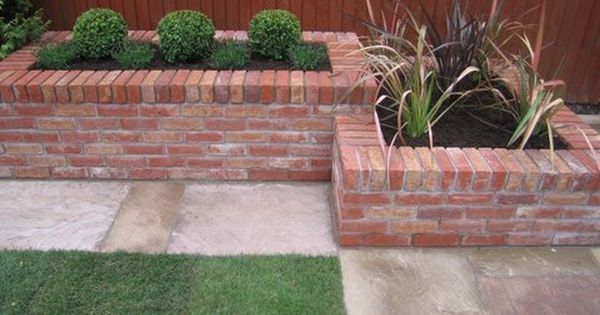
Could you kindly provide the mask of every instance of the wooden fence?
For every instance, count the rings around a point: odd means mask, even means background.
[[[33,0],[38,7],[44,8],[47,17],[53,21],[52,30],[67,30],[71,28],[75,20],[80,13],[91,7],[109,7],[121,13],[128,23],[130,29],[155,29],[158,22],[167,12],[180,9],[194,9],[204,12],[212,18],[219,29],[246,29],[252,16],[260,10],[271,8],[287,9],[299,17],[305,30],[353,31],[363,33],[364,29],[360,20],[367,16],[365,0]],[[562,70],[560,75],[568,84],[568,100],[575,102],[598,102],[600,98],[600,81],[598,77],[600,68],[600,0],[550,0],[548,11],[545,40],[547,47],[541,62],[542,72],[547,78],[560,64]],[[504,13],[508,16],[517,17],[523,22],[531,24],[536,23],[538,15],[534,12],[523,14],[539,7],[541,0],[506,0]],[[442,22],[449,6],[450,0],[403,0],[417,15],[421,15],[421,5],[432,15],[437,22]],[[490,0],[469,0],[467,4],[470,12],[477,13],[488,12]],[[386,0],[374,0],[377,12]]]

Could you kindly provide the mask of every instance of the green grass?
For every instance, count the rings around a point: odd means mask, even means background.
[[[344,314],[339,262],[337,258],[288,256],[201,257],[172,255],[108,254],[68,252],[0,251],[0,314],[330,314]]]

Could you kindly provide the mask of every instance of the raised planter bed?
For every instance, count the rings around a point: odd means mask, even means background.
[[[345,93],[360,71],[360,57],[349,58],[345,55],[357,47],[358,39],[354,33],[304,32],[304,41],[326,42],[333,72],[271,71],[203,71],[199,70],[85,71],[49,71],[29,70],[36,62],[32,52],[36,45],[25,47],[0,63],[0,142],[0,177],[11,178],[186,179],[252,180],[329,180],[331,172],[331,149],[334,114],[367,113],[376,93],[374,83],[359,89],[345,104],[333,105],[338,97]],[[130,38],[158,41],[155,31],[130,31]],[[47,32],[42,40],[58,42],[69,39],[70,32]],[[217,32],[217,37],[224,39],[245,39],[245,32]]]
[[[588,144],[575,125],[580,128],[597,151],[600,147],[600,136],[566,107],[553,118],[553,127],[568,126],[556,130],[569,149],[555,152],[553,164],[549,150],[521,150],[460,148],[415,148],[407,147],[393,148],[389,157],[389,168],[386,169],[388,148],[382,149],[377,138],[376,126],[368,116],[335,118],[335,131],[333,186],[336,226],[340,244],[346,246],[493,246],[600,245],[600,171]]]

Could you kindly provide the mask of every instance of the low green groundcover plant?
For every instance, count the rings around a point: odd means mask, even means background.
[[[6,57],[11,53],[22,46],[31,41],[36,40],[40,37],[47,28],[50,22],[43,19],[43,13],[42,9],[32,12],[33,6],[30,0],[0,0],[0,60]]]
[[[77,56],[77,50],[75,46],[71,43],[54,43],[43,46],[39,51],[36,52],[37,60],[37,66],[42,69],[47,69],[62,70],[69,69],[71,63]]]
[[[344,314],[339,261],[334,257],[311,257],[289,256],[257,257],[250,256],[234,257],[199,257],[175,255],[105,254],[74,252],[0,251],[0,314],[233,314]]]
[[[327,47],[324,45],[320,45],[303,43],[290,48],[289,53],[290,61],[294,68],[304,70],[314,70],[319,68],[324,65],[327,61]]]
[[[214,51],[212,56],[211,65],[216,69],[240,69],[244,67],[248,64],[249,60],[249,55],[247,50],[244,44],[239,42],[232,41],[228,41],[219,45]]]
[[[127,69],[141,69],[149,65],[153,58],[155,54],[154,50],[149,43],[128,41],[125,44],[122,49],[119,50],[113,54],[113,58],[120,64],[122,68]]]

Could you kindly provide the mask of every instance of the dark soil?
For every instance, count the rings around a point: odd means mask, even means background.
[[[489,109],[474,110],[473,107],[466,108],[457,104],[454,108],[444,115],[432,128],[433,138],[433,146],[442,147],[506,148],[516,126],[512,118],[509,114],[499,110]],[[430,147],[429,135],[427,134],[419,138],[412,138],[407,135],[403,136],[405,143],[398,137],[395,142],[395,146]],[[383,134],[388,146],[398,130],[389,126],[396,126],[397,117],[391,117],[387,121],[381,120]],[[548,134],[540,136],[532,136],[526,145],[526,149],[546,149],[550,147]],[[558,137],[554,137],[554,149],[566,149],[567,147]],[[384,117],[389,112],[382,108],[377,108],[379,117]],[[517,143],[507,148],[516,148],[519,143]]]
[[[576,113],[578,114],[593,115],[599,115],[600,113],[600,103],[570,103],[572,104],[567,104],[568,107]]]
[[[170,63],[164,60],[157,44],[151,44],[155,52],[154,58],[148,66],[143,68],[145,70],[180,70],[184,69],[193,70],[218,70],[213,67],[209,60],[194,60],[187,62]],[[124,70],[119,63],[111,58],[104,59],[92,60],[76,59],[70,66],[70,70]],[[250,59],[249,64],[241,70],[293,70],[292,65],[287,61],[279,61],[266,59],[253,54]],[[326,63],[320,68],[314,71],[331,71],[331,66],[329,57]],[[34,69],[38,69],[36,65]]]

